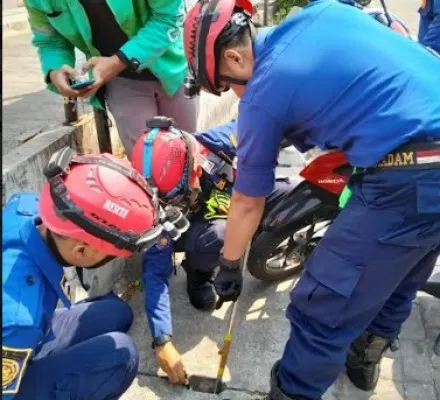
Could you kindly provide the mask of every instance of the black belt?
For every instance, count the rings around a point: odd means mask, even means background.
[[[376,168],[412,168],[423,169],[440,168],[440,141],[433,141],[429,142],[410,142],[402,146],[385,156],[376,166]]]

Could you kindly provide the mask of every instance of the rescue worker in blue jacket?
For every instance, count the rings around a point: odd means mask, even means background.
[[[440,0],[423,0],[421,6],[419,10],[420,18],[419,32],[418,36],[419,42],[428,47],[434,50],[440,54]]]
[[[231,87],[240,98],[238,123],[237,175],[228,216],[223,253],[219,259],[219,271],[214,281],[217,294],[225,301],[235,301],[242,291],[242,277],[238,267],[239,261],[261,218],[266,197],[274,188],[274,168],[280,142],[285,137],[302,152],[316,146],[325,149],[340,149],[357,171],[349,183],[352,196],[306,263],[305,272],[293,290],[287,312],[291,330],[282,358],[272,368],[269,400],[319,399],[346,365],[349,378],[361,390],[372,390],[377,385],[381,359],[409,315],[416,291],[430,276],[440,250],[440,60],[423,47],[389,29],[355,7],[332,0],[315,0],[279,25],[256,34],[251,21],[252,5],[246,0],[213,0],[197,3],[188,14],[185,23],[185,51],[194,80],[207,91],[218,95]]]
[[[212,310],[217,302],[212,282],[214,272],[223,242],[232,186],[235,177],[232,166],[236,151],[236,121],[192,135],[181,131],[172,126],[172,121],[166,118],[158,117],[148,122],[149,128],[138,140],[133,149],[132,158],[134,167],[148,178],[159,191],[159,196],[163,202],[178,205],[188,213],[191,226],[177,243],[167,242],[159,243],[143,256],[143,279],[146,292],[145,305],[147,317],[152,335],[156,358],[162,369],[166,372],[171,383],[183,383],[186,378],[185,370],[180,356],[172,342],[173,333],[168,284],[174,269],[172,255],[174,251],[185,251],[185,258],[182,264],[187,274],[187,290],[191,304],[196,308],[202,310]],[[268,208],[277,203],[278,199],[293,188],[289,182],[277,182],[276,189],[269,195]]]
[[[116,257],[125,257],[136,251],[148,248],[157,240],[159,231],[157,202],[145,180],[130,167],[110,155],[80,156],[67,147],[54,154],[45,173],[48,180],[39,196],[35,193],[26,192],[13,194],[3,209],[2,237],[2,398],[33,400],[64,399],[93,400],[117,399],[127,390],[136,375],[138,367],[138,351],[132,339],[126,334],[134,320],[130,306],[114,295],[70,305],[68,287],[63,272],[63,266],[75,265],[80,268],[96,268]],[[64,306],[55,310],[59,299]]]

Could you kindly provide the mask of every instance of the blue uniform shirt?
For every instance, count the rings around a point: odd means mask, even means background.
[[[337,148],[343,151],[352,165],[358,167],[369,167],[375,165],[388,153],[410,140],[440,140],[440,61],[423,47],[401,36],[354,7],[332,0],[316,0],[281,24],[258,35],[254,43],[255,64],[252,78],[248,83],[239,106],[238,129],[238,165],[235,189],[248,196],[266,196],[272,191],[274,184],[274,170],[281,140],[285,137],[302,152],[316,146],[325,149]]]
[[[3,210],[2,235],[3,244],[2,261],[2,310],[3,314],[2,333],[2,368],[3,372],[2,387],[3,399],[11,399],[19,390],[20,383],[25,371],[27,362],[39,349],[43,344],[51,339],[49,332],[50,322],[59,297],[67,307],[71,305],[63,290],[63,278],[64,274],[62,266],[57,263],[39,232],[36,225],[38,221],[38,196],[33,193],[18,193],[11,197]]]
[[[425,0],[424,5],[419,9],[420,19],[419,33],[418,37],[420,42],[425,45],[440,53],[440,0]]]

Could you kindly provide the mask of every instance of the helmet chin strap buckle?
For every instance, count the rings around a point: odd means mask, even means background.
[[[167,206],[161,210],[161,223],[163,228],[170,236],[173,241],[177,241],[189,228],[190,224],[188,220],[182,212],[176,207],[171,206]]]

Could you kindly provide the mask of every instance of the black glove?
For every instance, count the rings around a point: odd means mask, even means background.
[[[219,301],[216,308],[220,308],[223,302],[236,301],[238,298],[241,292],[243,284],[243,277],[240,268],[240,260],[233,261],[225,260],[221,255],[218,262],[219,264],[214,281],[214,287],[219,297]]]

